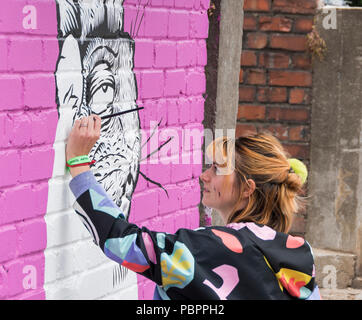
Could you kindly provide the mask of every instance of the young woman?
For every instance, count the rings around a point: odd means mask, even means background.
[[[225,222],[226,226],[201,227],[195,230],[180,229],[174,234],[152,231],[127,222],[120,210],[96,181],[87,163],[79,163],[69,168],[73,178],[70,183],[70,187],[76,198],[75,209],[92,235],[96,244],[103,250],[107,257],[156,282],[155,299],[320,299],[319,290],[315,283],[315,270],[312,252],[309,245],[303,238],[287,235],[293,216],[302,202],[298,195],[304,182],[292,169],[280,142],[269,134],[258,134],[253,136],[239,138],[233,142],[225,138],[216,140],[207,147],[207,154],[215,163],[199,176],[203,185],[203,204],[217,210]],[[79,156],[87,155],[99,137],[101,124],[101,119],[95,115],[76,121],[68,139],[66,155],[69,164],[76,163]]]

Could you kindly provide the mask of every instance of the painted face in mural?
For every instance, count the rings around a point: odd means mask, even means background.
[[[58,22],[60,53],[56,73],[57,94],[60,122],[59,126],[65,127],[67,134],[76,119],[93,114],[104,116],[118,112],[136,108],[137,90],[135,76],[133,71],[134,43],[128,34],[123,32],[123,13],[122,0],[80,0],[76,1],[68,0],[57,0],[58,10]],[[90,153],[90,158],[96,161],[92,168],[96,178],[102,185],[128,218],[131,198],[138,179],[141,150],[140,124],[138,112],[133,112],[124,115],[103,120],[101,131],[101,137]]]

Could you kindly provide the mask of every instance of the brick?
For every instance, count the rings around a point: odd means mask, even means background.
[[[264,16],[259,18],[259,30],[262,31],[267,31],[286,32],[290,32],[292,28],[292,19],[287,18],[283,17],[274,17]]]
[[[29,117],[31,122],[31,136],[30,134],[31,145],[49,144],[53,144],[55,138],[58,121],[58,111],[54,108],[50,109],[43,110],[39,112],[33,113],[29,113]]]
[[[288,54],[284,53],[266,52],[262,52],[261,54],[260,52],[259,62],[259,66],[261,67],[263,66],[267,68],[280,68],[285,69],[289,67],[290,58]]]
[[[156,181],[162,185],[166,185],[170,183],[170,177],[171,169],[170,165],[161,163],[163,162],[160,159],[160,163],[154,164],[148,164],[148,171],[147,176],[154,181]],[[168,191],[168,186],[166,188]],[[163,189],[162,192],[164,192]]]
[[[244,70],[242,69],[240,69],[239,76],[239,83],[242,84],[244,83]]]
[[[287,90],[286,88],[278,87],[268,87],[264,88],[258,88],[257,96],[257,100],[260,102],[266,102],[277,103],[286,102],[287,100]]]
[[[8,40],[5,38],[0,38],[0,71],[6,71],[8,68]]]
[[[171,182],[174,183],[190,180],[192,177],[192,166],[189,164],[184,164],[180,163],[178,164],[171,164]]]
[[[6,3],[2,2],[2,9],[0,12],[0,29],[2,33],[23,33],[25,29],[23,27],[23,20],[25,16],[23,13],[23,10],[26,5],[27,1],[25,0],[15,0]]]
[[[157,101],[156,110],[157,108],[157,118],[160,122],[161,120],[160,127],[166,126],[167,122],[167,107],[165,98]]]
[[[145,8],[145,36],[148,37],[163,37],[163,38],[167,37],[168,23],[169,14],[167,10],[159,9]]]
[[[305,36],[298,36],[292,35],[294,36],[286,35],[272,35],[271,38],[270,47],[274,49],[280,49],[292,51],[306,51],[307,49],[307,40]]]
[[[44,219],[36,219],[38,220],[33,220],[20,223],[16,225],[18,233],[18,249],[19,255],[23,255],[38,251],[43,251],[46,247],[46,225]]]
[[[190,116],[191,120],[195,122],[202,123],[204,119],[205,100],[203,99],[205,98],[191,98],[190,101],[190,111],[191,115]]]
[[[187,67],[196,65],[197,57],[197,43],[194,41],[181,41],[177,42],[177,67]]]
[[[18,185],[15,187],[6,189],[1,198],[0,196],[0,225],[14,222],[23,219],[27,219],[42,215],[46,212],[46,209],[48,197],[48,183],[40,183],[34,186],[28,185]],[[19,201],[19,199],[27,199],[27,201]]]
[[[296,69],[300,69],[309,70],[312,68],[312,61],[310,56],[306,54],[294,54],[292,57],[292,67]]]
[[[314,14],[317,7],[317,1],[313,0],[274,0],[273,3],[273,11],[276,12],[288,13],[297,14]]]
[[[131,214],[133,218],[134,222],[138,222],[144,220],[157,216],[158,212],[159,195],[159,191],[155,189],[151,189],[139,194],[133,196],[131,203]]]
[[[58,39],[46,38],[42,40],[43,49],[42,60],[43,60],[42,65],[42,69],[43,71],[54,72],[55,69],[56,71],[56,67],[59,55],[59,43]]]
[[[208,39],[209,23],[207,12],[208,11],[204,11],[202,12],[194,12],[190,14],[190,32],[189,34],[190,38],[203,39]],[[187,24],[182,27],[186,28]]]
[[[153,129],[154,124],[151,123],[154,122],[158,123],[157,113],[156,102],[153,100],[146,100],[144,104],[143,103],[144,111],[143,109],[144,119],[144,123],[146,128],[153,127],[150,129]]]
[[[200,214],[198,208],[193,208],[188,210],[187,211],[186,219],[187,227],[192,230],[198,228],[200,225]]]
[[[237,118],[238,120],[242,119],[249,120],[261,120],[265,118],[266,110],[265,106],[261,105],[239,105]]]
[[[201,8],[206,9],[208,9],[210,5],[210,0],[200,0],[200,4]]]
[[[162,71],[145,71],[141,73],[141,98],[158,98],[163,96],[164,84],[164,76]]]
[[[271,9],[271,5],[270,0],[245,0],[244,5],[244,10],[247,11],[263,11],[265,12],[270,10]]]
[[[7,298],[8,298],[17,294],[24,292],[24,288],[23,283],[24,275],[23,273],[24,263],[23,259],[17,259],[8,262],[4,264],[4,268],[6,271],[6,277],[5,281],[6,291]]]
[[[13,146],[20,147],[29,146],[31,142],[31,130],[32,124],[30,119],[26,113],[13,113],[8,116],[5,126],[5,133],[7,136],[11,145]]]
[[[179,209],[180,209],[181,205],[181,193],[180,195],[181,190],[179,186],[174,185],[170,186],[170,185],[166,187],[167,195],[164,190],[159,190],[159,214],[162,215],[173,212]]]
[[[283,121],[307,121],[309,118],[309,112],[307,109],[297,108],[288,108],[270,107],[268,111],[268,119],[272,120]]]
[[[292,104],[304,104],[308,102],[309,94],[305,91],[307,90],[303,89],[296,88],[290,90],[289,103]]]
[[[275,137],[282,141],[288,140],[288,126],[282,125],[269,125],[264,129],[274,135]]]
[[[188,38],[190,21],[189,14],[187,11],[171,11],[169,15],[168,36],[170,38]]]
[[[248,15],[246,12],[244,18],[243,30],[246,31],[253,31],[257,30],[257,21],[256,17]]]
[[[196,95],[203,94],[206,90],[206,82],[205,73],[202,71],[195,70],[191,70],[186,77],[186,93],[188,96],[192,95]]]
[[[5,110],[17,110],[23,108],[23,86],[21,78],[19,76],[11,75],[0,75],[0,90],[3,94],[0,95],[0,111]]]
[[[7,226],[5,227],[0,227],[0,243],[2,244],[0,247],[0,262],[4,262],[12,259],[16,257],[17,252],[16,250],[17,244],[18,238],[17,240],[17,235],[16,228],[13,226]]]
[[[236,128],[235,134],[236,138],[242,136],[256,134],[257,132],[257,128],[254,126],[256,125],[241,123],[237,123]]]
[[[27,4],[33,6],[36,10],[37,20],[36,29],[26,29],[26,33],[30,34],[41,35],[50,35],[57,36],[57,14],[56,3],[52,1],[32,0],[27,0]],[[27,15],[23,13],[23,18]]]
[[[207,49],[206,42],[202,40],[198,42],[197,47],[197,65],[203,67],[205,67],[207,64]]]
[[[135,43],[135,52],[134,63],[136,68],[152,68],[154,61],[154,45],[153,41],[147,40],[141,40],[137,39]]]
[[[312,84],[312,76],[310,72],[300,71],[284,71],[270,70],[269,75],[269,84],[275,86],[288,86],[286,87],[295,86],[299,86],[310,87]]]
[[[255,87],[251,87],[241,86],[239,89],[239,101],[242,102],[250,102],[254,101],[255,97],[256,89]]]
[[[266,84],[266,74],[264,69],[249,69],[247,73],[247,82],[248,84],[257,85],[261,85]]]
[[[181,209],[190,208],[198,205],[200,201],[200,185],[197,178],[189,181],[180,184],[180,188],[182,189],[180,197],[181,199]],[[186,226],[185,224],[184,227]]]
[[[296,158],[303,160],[305,159],[309,159],[310,153],[310,149],[309,145],[293,144],[288,144],[283,144],[284,149],[289,153],[291,157]]]
[[[0,151],[0,167],[4,169],[2,172],[0,179],[0,187],[9,186],[16,184],[20,179],[20,157],[18,152],[16,151]]]
[[[175,42],[167,41],[160,41],[155,44],[155,68],[171,68],[176,66],[176,44]]]
[[[178,96],[186,93],[186,75],[185,70],[181,69],[182,70],[167,70],[165,73],[165,82],[164,95],[168,97],[173,96]]]
[[[175,1],[175,8],[187,8],[189,9],[193,7],[194,1],[192,0],[183,0],[179,1]]]
[[[176,232],[181,229],[186,227],[187,222],[186,219],[186,210],[180,210],[175,212],[175,219],[174,223],[175,227],[175,232]]]
[[[179,122],[181,124],[186,124],[190,122],[191,110],[191,108],[189,100],[184,98],[179,98],[178,102],[179,108],[179,113],[180,117]]]
[[[8,147],[10,142],[9,139],[8,135],[6,132],[6,127],[7,123],[9,120],[7,116],[7,114],[0,114],[0,149]]]
[[[253,51],[249,51],[245,50],[247,51],[243,51],[241,57],[241,66],[256,66],[257,64],[257,56],[255,52]]]
[[[178,124],[179,118],[179,110],[177,102],[175,99],[170,99],[166,101],[167,107],[167,124],[169,125],[173,125]]]
[[[54,156],[54,149],[50,146],[46,147],[42,146],[24,150],[21,153],[21,181],[25,182],[45,179],[49,179],[52,175]]]
[[[56,90],[55,79],[53,74],[35,74],[33,75],[28,75],[24,76],[24,106],[31,108],[44,108],[55,107],[56,105],[55,99],[56,95]]]
[[[126,11],[127,13],[128,14],[124,14],[124,20],[123,22],[125,31],[130,33],[130,36],[134,38],[143,37],[145,36],[145,18],[144,18],[140,21],[139,15],[144,13],[144,11],[142,8],[141,12],[138,7],[127,7]],[[138,16],[137,20],[136,21],[137,14]],[[131,28],[132,25],[132,30]]]
[[[307,33],[311,32],[313,28],[314,20],[313,18],[299,18],[295,20],[294,31],[296,32],[300,32]]]
[[[263,49],[267,46],[268,42],[268,38],[266,34],[264,33],[248,33],[247,35],[247,39],[246,43],[248,48],[251,49]]]
[[[42,70],[43,63],[42,54],[42,41],[39,39],[23,38],[17,37],[10,40],[9,48],[9,52],[8,65],[9,69],[16,72],[31,71],[38,71]],[[23,54],[26,52],[28,54]]]
[[[292,141],[308,141],[309,135],[309,127],[305,126],[296,126],[294,127],[290,127],[289,130],[289,140]]]

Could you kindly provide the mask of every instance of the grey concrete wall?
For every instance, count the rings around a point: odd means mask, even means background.
[[[316,18],[316,26],[321,36],[326,42],[328,50],[325,60],[321,62],[315,61],[314,65],[313,86],[313,99],[311,117],[311,158],[309,184],[309,193],[311,197],[309,204],[306,231],[306,239],[315,247],[335,250],[357,254],[357,272],[362,274],[361,263],[362,254],[361,249],[362,231],[361,227],[362,213],[362,31],[362,9],[346,9],[338,8],[336,12],[337,25],[335,29],[325,29],[327,16],[319,12]]]
[[[221,3],[221,10],[220,15],[221,19],[220,26],[219,51],[218,64],[217,94],[216,98],[215,125],[214,129],[224,129],[226,134],[230,135],[230,130],[234,130],[233,134],[235,138],[235,131],[239,98],[239,85],[240,59],[242,47],[244,13],[243,12],[244,0],[223,0]],[[213,212],[213,225],[222,225],[223,223],[216,212]],[[229,130],[228,134],[226,130]]]

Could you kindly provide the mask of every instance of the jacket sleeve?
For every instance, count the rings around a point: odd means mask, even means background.
[[[129,269],[145,276],[164,288],[175,285],[182,288],[192,281],[194,270],[194,258],[182,240],[182,237],[187,237],[190,232],[195,234],[196,231],[189,230],[185,235],[182,231],[172,235],[164,232],[153,232],[144,227],[140,229],[136,224],[128,223],[120,209],[110,198],[101,185],[97,182],[92,173],[88,171],[77,176],[70,181],[70,187],[77,200],[73,207],[85,226],[93,237],[94,243],[102,249],[106,256]]]

